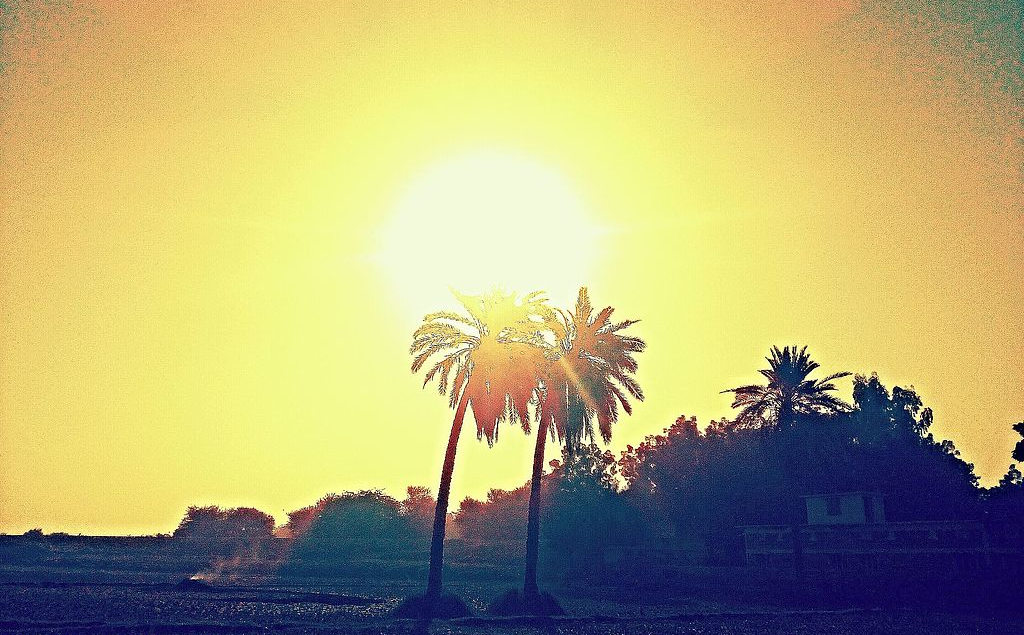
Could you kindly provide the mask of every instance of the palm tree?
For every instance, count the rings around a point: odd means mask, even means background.
[[[835,373],[819,380],[808,379],[809,375],[819,367],[818,363],[810,359],[805,346],[798,350],[796,345],[780,348],[772,346],[771,356],[766,358],[770,367],[759,371],[769,382],[765,385],[747,385],[723,391],[734,393],[735,397],[732,407],[741,409],[736,422],[753,427],[775,427],[783,429],[792,427],[798,415],[820,414],[827,415],[850,411],[850,405],[830,394],[835,388],[834,380],[850,376],[849,372]]]
[[[550,319],[554,314],[539,291],[520,298],[513,294],[494,291],[480,296],[471,296],[453,292],[464,308],[467,314],[445,311],[428,314],[414,334],[410,352],[414,357],[411,370],[416,373],[434,358],[424,378],[424,386],[436,379],[439,394],[448,393],[450,405],[455,411],[442,469],[435,509],[427,590],[422,603],[416,600],[410,610],[434,615],[441,595],[444,539],[451,482],[458,442],[467,409],[472,408],[479,438],[485,438],[490,445],[496,441],[500,422],[506,419],[528,426],[527,409],[537,390],[539,373],[544,363],[543,349],[539,347],[539,324]]]
[[[585,287],[579,290],[575,309],[568,313],[560,312],[558,319],[549,324],[557,342],[548,351],[549,364],[543,380],[544,384],[540,406],[541,415],[536,437],[528,514],[526,567],[523,591],[523,601],[527,610],[543,610],[537,582],[537,567],[539,556],[539,512],[545,445],[549,435],[556,440],[563,439],[571,453],[584,440],[594,440],[596,423],[597,432],[605,443],[611,440],[612,426],[618,419],[620,408],[628,414],[633,411],[627,396],[643,401],[643,391],[632,375],[638,370],[634,354],[644,351],[646,344],[641,338],[624,335],[619,332],[636,323],[633,319],[614,324],[610,319],[614,309],[608,306],[595,314]]]
[[[789,431],[794,427],[797,417],[804,415],[830,415],[851,411],[851,406],[829,393],[836,390],[834,380],[849,376],[850,372],[838,372],[819,380],[807,378],[820,366],[806,352],[806,346],[799,349],[794,345],[780,349],[774,345],[767,360],[770,368],[758,371],[769,381],[766,385],[747,385],[723,391],[735,394],[732,408],[741,408],[736,422],[742,425]],[[799,524],[796,520],[802,513],[801,509],[795,507],[790,515],[793,520],[790,526],[794,552],[794,566],[799,575],[803,570],[803,558]],[[784,459],[786,479],[790,493],[796,492],[797,458],[787,452],[788,460]]]

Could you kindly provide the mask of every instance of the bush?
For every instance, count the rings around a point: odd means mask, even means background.
[[[244,508],[223,509],[217,506],[208,506],[204,507],[192,506],[187,509],[184,517],[172,536],[176,538],[229,539],[245,542],[258,542],[272,537],[275,523],[271,516],[254,508]]]
[[[428,544],[429,536],[421,523],[404,512],[402,503],[378,490],[366,490],[325,496],[315,505],[291,513],[288,527],[295,538],[292,556],[299,560],[344,561],[373,559],[394,560],[397,553],[408,552],[410,545],[422,545],[424,550]]]

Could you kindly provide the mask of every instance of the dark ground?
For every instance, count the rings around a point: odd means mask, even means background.
[[[421,591],[419,580],[376,582],[354,579],[292,579],[253,576],[219,581],[211,590],[180,588],[177,574],[13,566],[0,565],[0,633],[108,633],[332,633],[575,634],[713,634],[782,633],[807,634],[882,634],[905,633],[937,635],[960,633],[1018,635],[1024,632],[1024,618],[1021,614],[978,612],[944,613],[939,605],[931,609],[836,609],[798,610],[778,605],[731,600],[727,604],[707,598],[665,597],[655,600],[614,601],[595,593],[557,593],[569,616],[555,619],[494,619],[481,617],[427,624],[390,618],[389,613],[404,595]],[[468,600],[478,615],[482,615],[487,601],[500,594],[511,581],[477,582],[470,584],[451,583],[448,587]]]

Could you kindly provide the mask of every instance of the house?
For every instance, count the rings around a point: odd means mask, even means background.
[[[876,492],[845,492],[823,495],[805,495],[806,523],[796,527],[803,567],[809,571],[887,575],[903,574],[951,577],[988,572],[1016,575],[1024,573],[1024,524],[969,521],[930,521],[886,522],[883,496]],[[794,527],[782,525],[742,526],[747,564],[755,567],[780,569],[794,567]]]
[[[878,523],[885,523],[885,515],[883,497],[879,492],[852,492],[832,495],[812,495],[804,496],[808,525],[844,525]]]

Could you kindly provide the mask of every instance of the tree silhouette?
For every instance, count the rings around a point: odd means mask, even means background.
[[[1021,435],[1022,439],[1016,443],[1012,453],[1012,458],[1018,461],[1024,461],[1024,421],[1014,424],[1013,429]]]
[[[550,460],[551,472],[544,479],[541,515],[545,531],[545,569],[558,572],[564,583],[573,584],[585,578],[604,575],[614,569],[613,583],[620,583],[619,576],[631,568],[630,563],[619,562],[610,568],[604,557],[607,551],[639,546],[645,537],[651,519],[642,515],[642,511],[631,504],[632,497],[624,495],[618,491],[619,464],[611,451],[592,444],[582,444],[571,451],[562,447],[562,460]]]
[[[766,385],[747,385],[723,391],[735,393],[732,408],[742,408],[736,421],[754,427],[765,425],[787,428],[792,426],[796,415],[805,414],[831,414],[849,411],[851,406],[830,394],[835,388],[834,380],[849,376],[849,372],[835,373],[819,380],[808,379],[809,375],[819,367],[818,363],[810,359],[805,346],[798,350],[796,345],[780,349],[774,345],[767,360],[770,368],[758,371],[769,381]]]
[[[492,444],[497,440],[499,423],[506,419],[528,426],[528,405],[536,393],[539,375],[544,365],[541,324],[552,321],[554,314],[539,291],[522,297],[494,290],[486,295],[472,296],[453,292],[467,314],[445,311],[428,314],[414,334],[410,352],[414,357],[411,369],[417,373],[430,359],[435,359],[425,375],[424,386],[436,379],[439,394],[449,393],[449,405],[456,410],[444,459],[435,509],[427,588],[424,605],[416,604],[411,610],[435,614],[441,594],[445,527],[452,475],[459,437],[467,409],[472,409],[477,428],[477,436]]]
[[[640,338],[624,335],[619,332],[636,323],[633,319],[614,324],[610,319],[614,309],[608,306],[595,314],[587,290],[584,286],[579,292],[574,311],[560,312],[558,320],[552,323],[556,338],[556,346],[548,351],[549,363],[545,374],[540,423],[537,429],[528,512],[526,565],[523,598],[526,607],[537,606],[539,591],[537,583],[537,568],[539,552],[539,511],[545,444],[549,434],[556,439],[564,439],[570,456],[583,440],[593,440],[595,436],[594,422],[598,423],[597,432],[605,443],[611,440],[612,426],[618,419],[620,406],[629,415],[632,411],[627,395],[643,401],[643,391],[632,375],[638,370],[634,354],[644,351],[645,343]]]
[[[1024,476],[1014,463],[1010,465],[1006,473],[1000,480],[997,487],[1004,488],[1024,487]]]
[[[414,528],[425,535],[431,531],[434,511],[436,503],[428,488],[420,486],[408,486],[407,491],[407,497],[401,504],[403,514],[407,517]]]
[[[324,496],[316,505],[314,514],[304,532],[295,536],[294,555],[301,559],[320,560],[349,561],[357,555],[363,557],[371,555],[381,557],[394,550],[396,546],[411,543],[415,538],[417,533],[412,521],[403,511],[400,502],[378,490],[365,490]]]
[[[767,360],[770,368],[758,370],[769,381],[764,385],[746,385],[724,391],[734,393],[733,408],[741,408],[736,422],[751,427],[772,427],[784,431],[792,431],[798,416],[821,416],[849,412],[851,406],[829,393],[836,390],[834,380],[849,376],[849,372],[835,373],[819,380],[808,378],[819,366],[806,352],[806,346],[799,349],[794,345],[780,349],[774,345]],[[792,494],[806,457],[800,456],[800,444],[790,443],[783,458],[785,477],[789,484],[787,488]],[[799,529],[802,501],[790,501],[792,507],[790,527],[794,552],[794,566],[798,572],[802,572],[803,562]]]
[[[272,538],[275,523],[273,517],[259,510],[247,507],[226,509],[216,506],[190,506],[172,535],[176,538],[229,539],[252,542]]]
[[[939,520],[971,517],[972,500],[977,498],[977,476],[973,474],[973,466],[963,460],[953,441],[935,438],[930,429],[934,418],[932,411],[912,387],[893,386],[890,393],[875,374],[854,376],[852,396],[855,410],[832,421],[835,432],[845,447],[835,449],[834,454],[846,455],[841,460],[844,486],[848,491],[861,490],[878,491],[885,495],[888,520]],[[823,431],[826,426],[815,426]]]

